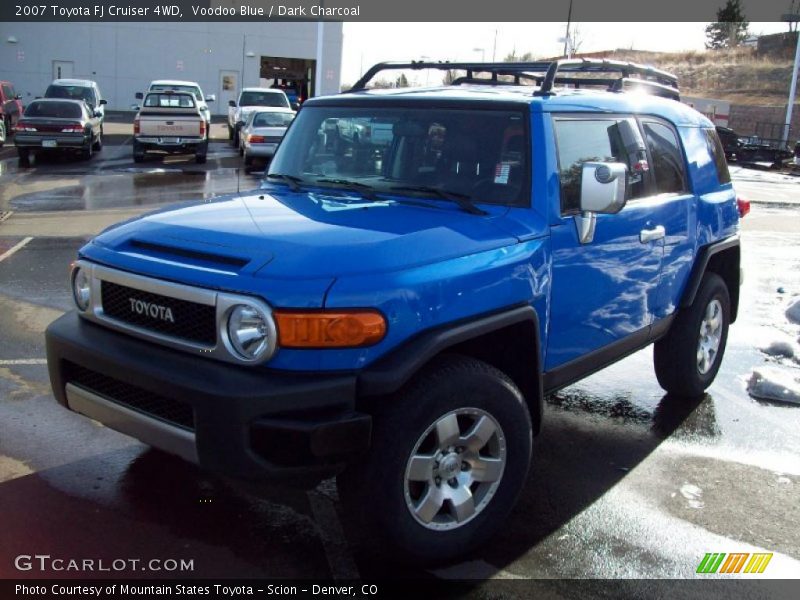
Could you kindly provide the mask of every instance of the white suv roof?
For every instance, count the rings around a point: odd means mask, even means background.
[[[173,80],[153,80],[150,84],[150,86],[157,85],[164,85],[187,86],[193,86],[200,87],[198,83],[193,81]]]
[[[68,86],[66,85],[89,87],[94,87],[98,84],[92,80],[72,79],[68,79],[57,79],[52,81],[51,85],[61,85]]]
[[[274,88],[250,87],[246,87],[242,89],[242,92],[254,92],[273,93],[277,93],[284,94],[284,91],[280,89]]]

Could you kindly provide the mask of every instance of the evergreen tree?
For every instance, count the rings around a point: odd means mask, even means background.
[[[748,22],[745,18],[741,5],[740,0],[727,0],[726,4],[717,11],[717,21],[708,25],[705,30],[707,38],[706,47],[712,49],[735,47],[745,40],[748,34]]]

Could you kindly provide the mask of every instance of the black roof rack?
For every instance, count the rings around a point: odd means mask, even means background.
[[[624,61],[579,58],[548,61],[522,62],[454,62],[444,61],[430,62],[420,61],[379,63],[370,68],[354,85],[349,91],[362,91],[379,72],[390,70],[416,70],[429,69],[466,71],[466,75],[455,79],[451,85],[458,85],[466,83],[493,85],[519,85],[523,79],[535,82],[538,87],[533,95],[545,96],[555,94],[554,84],[568,84],[576,87],[601,86],[612,92],[621,92],[634,89],[657,95],[679,100],[678,82],[675,75],[652,67]],[[500,76],[513,77],[513,82],[500,80]],[[617,76],[608,77],[611,73]],[[477,76],[481,74],[490,76]]]

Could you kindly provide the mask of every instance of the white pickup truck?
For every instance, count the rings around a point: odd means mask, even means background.
[[[148,152],[157,151],[163,153],[194,153],[196,163],[206,163],[208,142],[206,121],[193,94],[188,92],[177,92],[170,90],[147,93],[134,121],[133,132],[133,157],[135,162],[142,162]]]

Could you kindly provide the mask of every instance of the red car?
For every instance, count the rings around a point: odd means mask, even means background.
[[[20,95],[16,93],[12,84],[7,81],[0,81],[0,147],[2,147],[8,137],[12,132],[23,112],[23,106],[20,99]]]

